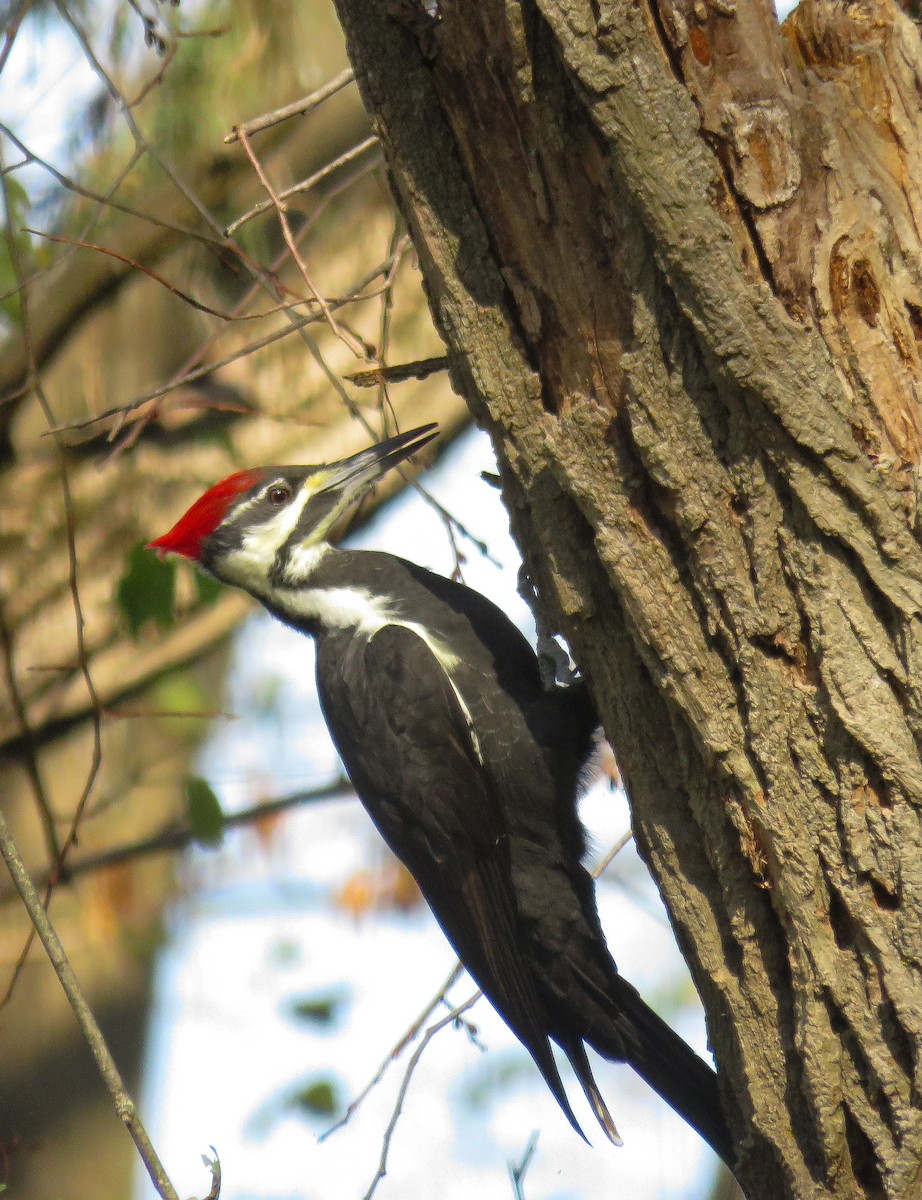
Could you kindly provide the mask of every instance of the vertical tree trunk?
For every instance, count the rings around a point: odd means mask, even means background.
[[[921,1194],[922,898],[920,621],[922,568],[916,513],[922,327],[921,52],[918,30],[891,0],[805,0],[781,29],[767,0],[480,0],[443,0],[441,23],[428,27],[422,5],[336,0],[366,103],[384,141],[394,187],[416,240],[434,313],[452,353],[455,382],[496,440],[511,517],[549,620],[564,632],[591,681],[632,797],[636,838],[659,884],[703,999],[749,1197],[909,1197]]]

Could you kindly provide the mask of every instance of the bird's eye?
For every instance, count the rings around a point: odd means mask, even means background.
[[[267,492],[266,497],[269,503],[274,506],[281,506],[287,503],[291,496],[291,489],[288,485],[281,484],[271,487]]]

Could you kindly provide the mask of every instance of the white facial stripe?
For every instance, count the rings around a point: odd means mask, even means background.
[[[258,523],[244,532],[241,545],[227,556],[225,569],[236,584],[258,592],[263,590],[270,569],[280,548],[291,535],[306,505],[317,489],[311,485],[313,479],[308,479],[296,495],[269,520]],[[254,505],[262,502],[267,491],[283,481],[271,480],[257,494],[237,509],[236,518],[245,513]]]

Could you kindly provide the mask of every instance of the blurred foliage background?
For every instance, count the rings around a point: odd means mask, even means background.
[[[0,801],[33,877],[49,883],[50,912],[120,1065],[136,1086],[154,948],[176,879],[169,854],[144,855],[69,878],[79,861],[189,823],[208,824],[207,802],[190,782],[190,761],[221,701],[229,633],[247,610],[246,600],[213,589],[138,550],[211,482],[247,464],[338,458],[395,428],[438,419],[449,436],[466,423],[444,371],[397,384],[358,388],[344,376],[442,353],[422,296],[419,276],[355,87],[348,83],[315,109],[236,142],[224,141],[233,126],[308,96],[348,67],[335,17],[325,0],[224,0],[199,4],[24,2],[0,8],[0,659]],[[29,924],[7,881],[0,881],[0,1182],[15,1183],[13,1195],[61,1199],[128,1195],[133,1152],[40,947],[29,943]],[[273,202],[228,236],[225,229],[275,192],[314,180],[285,202],[284,220]]]

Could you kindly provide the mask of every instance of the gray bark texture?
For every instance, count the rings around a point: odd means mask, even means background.
[[[703,1000],[749,1200],[813,1197],[908,1199],[922,1194],[922,826],[921,550],[918,535],[917,472],[922,442],[922,191],[922,51],[918,28],[892,0],[805,0],[782,27],[767,0],[443,0],[440,22],[428,25],[422,7],[379,0],[336,0],[365,101],[384,144],[394,189],[416,241],[432,308],[452,356],[454,381],[497,446],[511,518],[549,625],[565,634],[594,691],[631,796],[636,838],[661,890]]]

